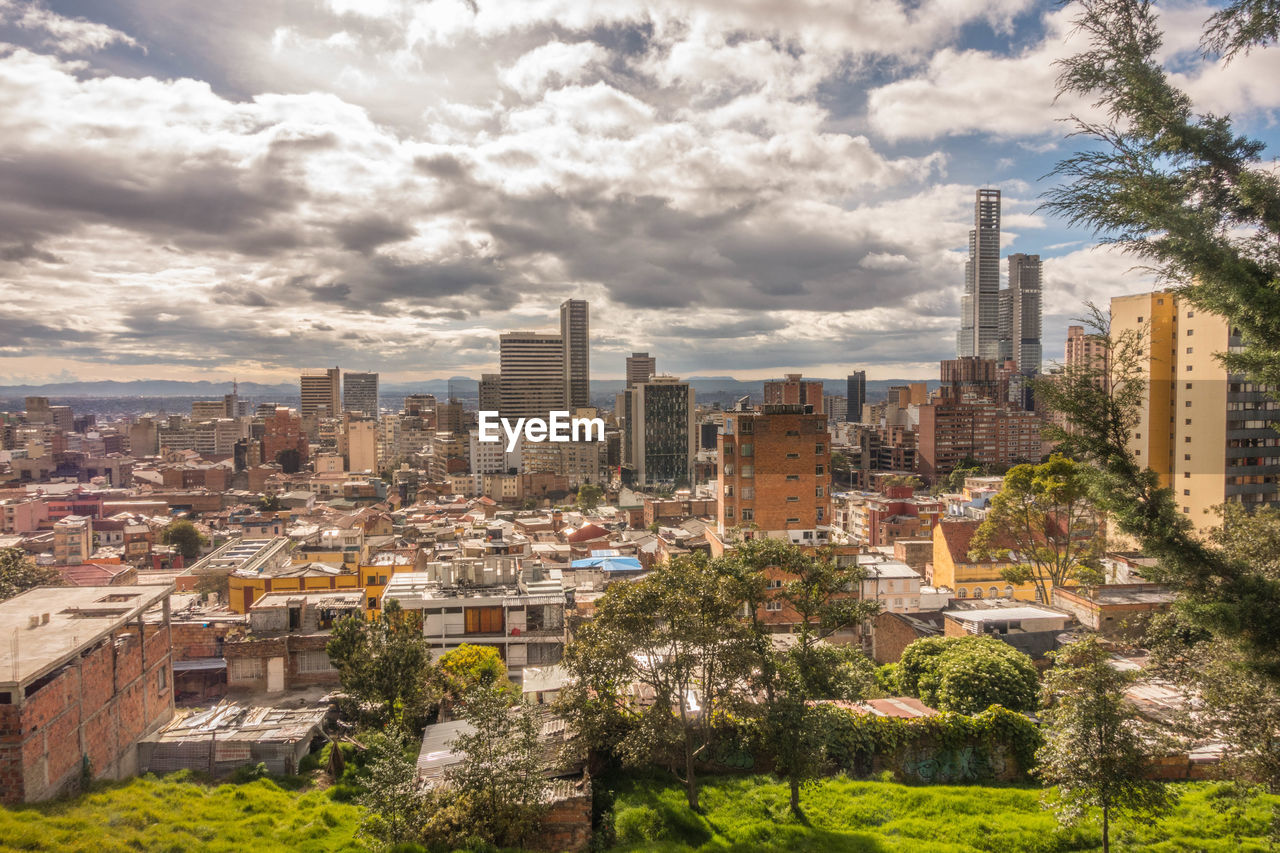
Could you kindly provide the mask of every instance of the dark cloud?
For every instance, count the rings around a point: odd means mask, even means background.
[[[399,242],[413,235],[413,228],[403,222],[381,214],[374,213],[369,215],[343,221],[333,228],[340,244],[348,250],[363,253],[368,253],[385,244]]]

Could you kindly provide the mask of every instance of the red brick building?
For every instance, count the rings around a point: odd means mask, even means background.
[[[300,462],[305,463],[309,456],[309,443],[303,428],[302,420],[296,411],[283,407],[277,407],[276,412],[265,420],[262,448],[263,461],[267,463],[274,462],[281,451],[292,449],[299,451]]]
[[[37,588],[0,604],[0,634],[13,640],[0,644],[0,743],[0,803],[43,801],[77,788],[86,771],[94,778],[123,778],[136,773],[136,742],[173,718],[173,701],[168,599],[172,585],[120,587]]]
[[[718,439],[719,463],[717,529],[722,539],[734,528],[742,529],[743,534],[787,538],[796,543],[812,545],[827,541],[831,512],[830,447],[825,414],[805,413],[803,405],[765,405],[762,412],[727,412],[724,427]]]
[[[801,374],[786,374],[784,379],[765,381],[763,389],[763,405],[789,405],[812,406],[812,413],[823,414],[823,382],[816,380],[804,380]]]
[[[947,476],[963,460],[971,458],[986,466],[1004,467],[1025,462],[1038,462],[1043,454],[1041,435],[1043,423],[1036,414],[1002,404],[985,401],[942,402],[920,407],[917,462],[919,474],[931,479]]]

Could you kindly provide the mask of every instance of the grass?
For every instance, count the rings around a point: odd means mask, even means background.
[[[1101,831],[1090,823],[1064,830],[1040,805],[1040,790],[1017,787],[916,787],[880,782],[857,782],[842,778],[824,780],[801,791],[806,823],[790,814],[787,788],[770,777],[709,778],[701,788],[702,815],[690,811],[681,785],[667,780],[637,779],[617,784],[614,818],[619,850],[628,851],[819,851],[954,853],[973,851],[1026,851],[1033,853],[1101,850]],[[1112,823],[1113,850],[1186,851],[1271,851],[1267,836],[1272,807],[1280,797],[1257,797],[1233,813],[1227,786],[1200,783],[1176,786],[1182,795],[1176,808],[1162,819]]]
[[[103,784],[76,798],[37,805],[0,809],[0,850],[105,853],[148,851],[154,853],[263,850],[317,853],[363,848],[355,837],[362,809],[354,805],[335,801],[328,791],[290,792],[267,778],[242,784],[207,785],[196,782],[190,774],[178,773],[162,778],[146,776],[125,782]]]

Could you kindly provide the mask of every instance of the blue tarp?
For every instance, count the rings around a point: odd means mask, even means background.
[[[595,557],[571,561],[571,568],[581,569],[599,568],[606,572],[615,571],[639,571],[644,570],[639,560],[633,557]]]

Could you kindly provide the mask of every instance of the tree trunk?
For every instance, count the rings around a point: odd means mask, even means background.
[[[789,779],[790,789],[790,807],[792,812],[798,817],[802,814],[800,807],[800,781],[798,777],[793,774]]]
[[[1105,804],[1102,811],[1103,813],[1103,853],[1109,853],[1109,807]]]
[[[694,755],[692,745],[688,731],[686,730],[685,746],[686,782],[686,790],[689,807],[695,812],[699,810],[698,795],[696,784],[694,764]]]

